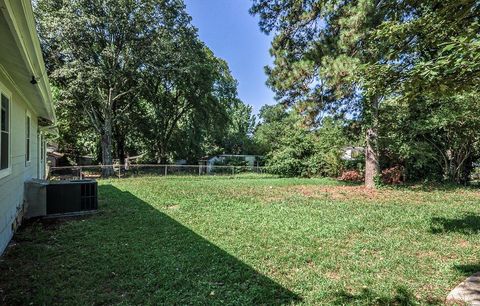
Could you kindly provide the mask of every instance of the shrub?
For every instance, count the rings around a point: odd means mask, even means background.
[[[321,128],[317,130],[313,131],[300,124],[292,126],[284,131],[282,136],[275,145],[273,150],[267,154],[267,160],[266,164],[268,172],[283,176],[301,176],[305,177],[320,176],[324,176],[337,177],[344,168],[343,162],[340,158],[341,152],[341,148],[345,145],[347,141],[343,131],[343,127],[338,123],[329,118],[325,120]]]
[[[341,176],[338,178],[343,181],[356,182],[362,182],[364,179],[363,175],[360,171],[356,170],[345,170],[347,171],[343,171]]]
[[[395,166],[383,170],[381,175],[382,181],[385,184],[389,184],[393,185],[398,184],[402,184],[405,180],[405,171],[403,167],[401,166]]]
[[[290,177],[299,176],[307,176],[307,167],[304,159],[299,158],[297,149],[293,147],[286,147],[276,151],[269,154],[266,166],[267,172],[278,175]]]

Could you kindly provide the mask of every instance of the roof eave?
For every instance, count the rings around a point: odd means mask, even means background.
[[[47,113],[42,115],[48,120],[55,124],[56,118],[53,106],[51,92],[48,77],[45,70],[45,65],[42,53],[39,39],[36,32],[34,16],[32,6],[29,0],[3,0],[8,17],[7,21],[13,30],[12,31],[25,64],[37,81],[38,91],[41,97],[41,101]],[[25,22],[22,22],[22,17],[24,18]]]

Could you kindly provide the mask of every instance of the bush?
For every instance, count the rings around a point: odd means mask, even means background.
[[[275,151],[268,155],[266,166],[267,172],[278,175],[283,176],[291,177],[298,176],[307,176],[307,168],[305,160],[297,157],[299,152],[295,147],[287,147],[280,150]]]
[[[343,171],[341,176],[338,178],[343,181],[356,182],[363,182],[364,178],[362,173],[360,171],[356,170],[345,170],[347,171]]]
[[[479,166],[475,164],[473,167],[473,169],[471,175],[471,180],[480,180],[480,166]]]
[[[401,166],[395,166],[383,170],[382,173],[381,178],[383,183],[392,185],[404,183],[405,179],[405,169]]]
[[[275,147],[267,156],[266,168],[268,172],[283,176],[301,176],[305,177],[322,176],[337,177],[344,168],[343,162],[340,158],[341,154],[341,149],[347,142],[342,126],[338,123],[330,119],[325,121],[320,129],[313,131],[301,125],[294,125],[287,129],[274,147]]]

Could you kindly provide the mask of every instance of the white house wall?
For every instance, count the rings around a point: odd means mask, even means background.
[[[33,110],[28,108],[27,104],[23,100],[11,82],[10,83],[4,74],[0,73],[0,83],[9,90],[11,91],[10,112],[10,143],[11,149],[10,153],[11,159],[11,173],[0,179],[0,254],[2,253],[13,235],[14,228],[16,224],[15,220],[18,214],[22,212],[23,206],[24,182],[29,179],[42,176],[40,168],[38,164],[39,150],[37,132],[38,130],[37,117]],[[25,159],[26,149],[26,122],[26,116],[27,110],[30,114],[31,120],[31,132],[30,137],[31,141],[30,162],[26,163]]]

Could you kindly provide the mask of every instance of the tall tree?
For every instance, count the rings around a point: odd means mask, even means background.
[[[224,130],[219,133],[217,143],[220,148],[223,151],[218,153],[237,154],[251,154],[255,152],[252,141],[252,135],[255,124],[255,117],[252,113],[252,107],[243,103],[240,99],[233,99],[227,109],[227,114],[228,120],[227,125]]]
[[[388,61],[380,63],[384,68],[396,75],[395,81],[390,87],[403,97],[413,100],[422,95],[445,96],[453,96],[462,92],[468,92],[479,89],[478,85],[480,80],[480,3],[475,0],[465,0],[461,1],[451,0],[427,0],[425,1],[396,1],[403,4],[396,6],[396,16],[385,21],[370,34],[371,39],[382,45],[389,50],[387,57]]]
[[[177,1],[131,0],[37,0],[36,11],[40,36],[49,74],[53,83],[61,89],[61,99],[70,100],[83,110],[83,114],[89,118],[91,124],[101,137],[102,163],[107,166],[112,164],[113,127],[118,117],[122,115],[137,98],[138,94],[139,76],[145,54],[155,34],[168,19],[174,18],[178,10],[184,10],[183,4]],[[114,170],[110,167],[106,167],[103,174],[109,176]]]
[[[383,96],[380,86],[367,78],[365,66],[382,60],[382,54],[378,49],[376,44],[368,39],[368,31],[379,25],[391,10],[390,5],[383,1],[370,1],[366,0],[356,1],[297,1],[293,0],[281,1],[255,0],[251,12],[261,16],[260,26],[267,34],[272,31],[276,33],[271,52],[275,59],[273,68],[266,69],[269,76],[269,84],[276,90],[278,98],[288,104],[307,102],[315,102],[320,110],[346,111],[352,114],[361,114],[365,122],[366,149],[365,184],[373,188],[375,177],[379,172],[377,137],[378,133],[378,108]]]
[[[142,134],[156,152],[156,158],[158,162],[163,163],[167,161],[168,153],[173,151],[171,147],[171,139],[182,125],[194,129],[207,127],[210,121],[225,122],[227,103],[236,98],[236,83],[231,76],[226,63],[215,57],[211,51],[198,40],[195,29],[189,25],[189,17],[185,15],[183,19],[167,31],[163,31],[155,37],[150,47],[153,49],[146,58],[146,64],[142,72],[143,84],[141,94],[142,121],[139,126]],[[200,114],[201,120],[196,120]]]
[[[263,105],[259,112],[259,119],[260,121],[255,128],[254,135],[254,140],[259,149],[262,154],[266,154],[277,148],[280,142],[280,140],[284,135],[284,130],[292,129],[298,120],[286,111],[284,105],[276,104],[278,105]]]

